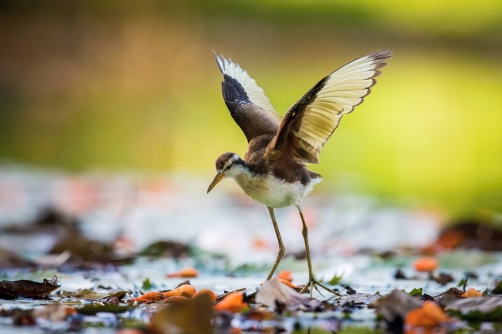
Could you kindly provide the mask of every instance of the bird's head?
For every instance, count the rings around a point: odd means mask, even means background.
[[[235,153],[228,152],[219,156],[216,161],[215,165],[217,173],[215,177],[209,187],[206,193],[208,193],[223,179],[230,176],[231,177],[237,174],[239,170],[244,164],[243,160]]]

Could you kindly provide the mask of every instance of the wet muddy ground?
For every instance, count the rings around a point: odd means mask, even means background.
[[[211,196],[205,195],[206,179],[190,178],[188,187],[179,183],[179,177],[89,174],[76,176],[36,171],[4,168],[0,170],[0,262],[1,268],[0,333],[30,333],[78,331],[85,333],[205,333],[212,330],[223,333],[255,332],[280,333],[333,333],[367,332],[418,333],[423,329],[439,332],[476,333],[497,333],[500,327],[502,316],[501,288],[497,286],[502,276],[502,254],[498,249],[497,229],[476,221],[463,222],[462,228],[451,231],[444,228],[445,220],[443,213],[429,209],[408,208],[376,198],[350,195],[312,195],[305,203],[305,213],[309,226],[314,269],[317,278],[339,294],[313,291],[312,299],[292,288],[280,293],[283,285],[262,286],[277,252],[276,239],[266,211],[246,198],[230,184]],[[307,282],[308,274],[301,232],[301,222],[293,209],[278,210],[277,216],[287,252],[276,273],[291,271],[292,284],[299,288]],[[144,293],[173,291],[184,282],[198,291],[208,289],[218,296],[216,303],[191,296],[186,300],[140,299]],[[17,288],[9,290],[9,284],[23,280],[39,283],[57,276],[57,288],[34,298]],[[195,277],[167,277],[184,268],[195,268]],[[424,270],[418,263],[425,258],[437,261],[434,268]],[[224,299],[235,290],[238,302]],[[480,294],[470,297],[463,294],[471,288]],[[428,313],[429,302],[440,307]],[[462,305],[478,299],[482,305]],[[203,314],[210,314],[208,328]]]

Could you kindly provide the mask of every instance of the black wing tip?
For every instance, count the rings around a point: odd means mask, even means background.
[[[390,59],[393,55],[393,50],[389,49],[380,49],[382,50],[377,50],[366,55],[374,60],[385,60],[383,61]]]
[[[250,103],[250,101],[246,91],[238,81],[230,76],[224,73],[224,81],[222,84],[223,94],[224,100],[228,103],[234,103],[238,102],[243,103]]]

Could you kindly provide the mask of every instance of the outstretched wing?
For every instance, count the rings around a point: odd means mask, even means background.
[[[255,137],[266,134],[276,134],[279,127],[279,123],[280,117],[262,90],[250,76],[237,64],[221,56],[215,55],[219,67],[224,77],[222,84],[222,89],[224,100],[233,118],[242,130],[247,138],[248,142]]]
[[[392,50],[385,49],[373,52],[351,62],[335,71],[320,81],[312,88],[296,103],[288,110],[283,119],[277,134],[267,148],[267,155],[277,150],[288,153],[300,163],[319,163],[318,157],[322,148],[337,127],[343,115],[352,112],[354,107],[362,103],[365,96],[370,93],[370,87],[376,84],[375,78],[382,73],[379,69],[386,66],[386,61],[392,57]]]

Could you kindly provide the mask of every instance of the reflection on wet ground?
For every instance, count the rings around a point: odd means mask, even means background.
[[[167,274],[189,267],[198,269],[198,276],[188,280],[197,290],[209,289],[218,295],[245,288],[248,295],[260,288],[276,256],[277,242],[266,211],[240,193],[229,183],[214,194],[206,195],[207,180],[177,175],[169,176],[122,175],[97,173],[72,175],[28,169],[3,167],[0,171],[0,238],[2,279],[12,281],[24,279],[39,281],[57,276],[62,287],[51,295],[53,301],[24,298],[17,300],[0,300],[2,310],[27,309],[60,301],[80,307],[91,301],[66,299],[64,292],[91,289],[99,292],[126,291],[129,298],[139,296],[142,292],[172,290],[187,278],[168,278]],[[434,252],[434,241],[442,228],[443,216],[431,210],[402,208],[374,198],[351,195],[314,195],[306,200],[304,211],[310,230],[310,238],[316,276],[345,297],[321,295],[315,290],[312,297],[327,302],[322,313],[295,312],[287,316],[275,317],[269,322],[254,321],[246,315],[232,315],[229,327],[247,330],[273,326],[291,333],[300,324],[304,329],[310,326],[330,332],[353,326],[375,328],[376,311],[367,308],[366,302],[387,294],[395,289],[404,290],[422,289],[419,296],[438,296],[469,276],[467,287],[482,291],[492,288],[494,281],[502,275],[502,257],[500,253],[461,249],[437,254],[439,269],[432,275],[414,270],[413,263],[417,258]],[[300,221],[295,209],[282,209],[276,213],[287,252],[277,271],[291,270],[294,284],[304,285],[308,279]],[[121,327],[130,322],[148,323],[149,308],[143,306],[116,316],[106,312],[85,316],[84,333],[114,333],[117,326]],[[12,331],[12,319],[0,317],[0,334]],[[18,333],[37,333],[39,328],[15,328]],[[357,304],[346,299],[356,292]],[[127,306],[126,298],[119,303]]]

